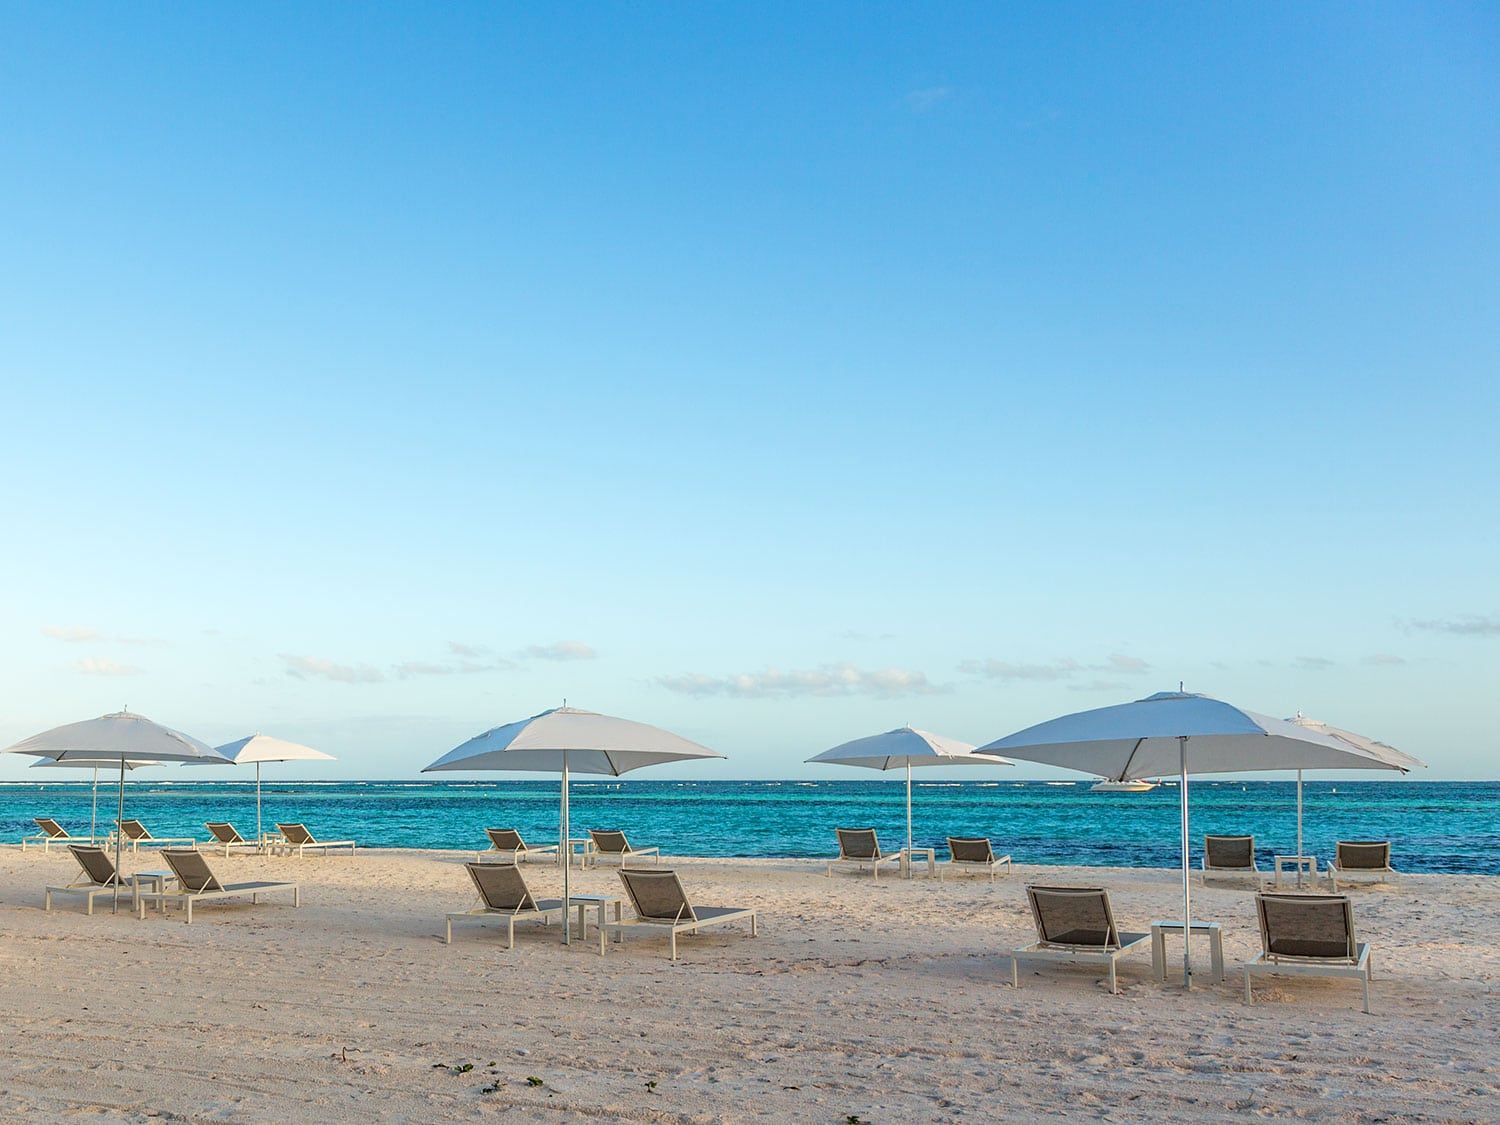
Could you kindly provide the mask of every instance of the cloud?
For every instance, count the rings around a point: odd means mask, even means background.
[[[952,88],[948,86],[936,86],[908,91],[903,98],[907,108],[915,112],[926,112],[949,100],[953,94]]]
[[[504,670],[515,666],[509,661],[501,660],[485,662],[467,660],[456,663],[436,663],[424,661],[411,661],[393,666],[392,672],[395,677],[403,680],[423,676],[436,676],[470,674]]]
[[[597,654],[593,648],[584,642],[571,640],[563,640],[547,645],[531,645],[523,651],[523,655],[529,658],[559,661],[594,660]]]
[[[1480,637],[1500,637],[1500,610],[1487,616],[1483,615],[1471,614],[1452,619],[1440,619],[1414,620],[1409,623],[1410,628],[1425,631],[1439,632],[1454,635]]]
[[[781,698],[802,696],[823,697],[869,695],[879,698],[940,694],[952,690],[948,686],[933,684],[923,672],[898,669],[865,670],[846,662],[808,670],[784,671],[772,668],[757,672],[718,677],[700,674],[657,677],[656,683],[670,691],[695,696],[727,696],[739,698]]]
[[[112,677],[131,676],[143,674],[144,670],[140,667],[122,664],[106,658],[86,658],[78,662],[74,667],[80,674]]]
[[[472,645],[454,641],[449,641],[447,646],[450,654],[461,657],[473,659],[488,655],[491,650],[484,646]]]
[[[1407,663],[1405,658],[1392,654],[1378,653],[1365,658],[1364,663],[1371,665],[1391,666],[1392,665],[1403,665]]]
[[[1313,656],[1298,656],[1295,661],[1298,666],[1303,668],[1320,670],[1335,667],[1335,662],[1325,657]]]
[[[323,678],[340,683],[376,683],[385,681],[386,676],[378,669],[366,664],[354,665],[343,665],[324,659],[283,653],[278,655],[285,665],[286,674],[298,679]]]
[[[83,642],[90,642],[99,640],[99,634],[92,628],[72,626],[49,626],[42,627],[41,634],[46,637],[70,643]]]
[[[1112,675],[1143,675],[1151,668],[1147,662],[1139,658],[1116,653],[1108,656],[1104,663],[1086,665],[1070,657],[1047,663],[1017,663],[992,659],[981,660],[973,659],[964,660],[959,666],[960,672],[1008,682],[1028,681],[1037,682],[1050,682],[1069,679],[1081,673],[1100,673]],[[1095,681],[1107,683],[1111,687],[1120,687],[1113,681]],[[1088,686],[1079,690],[1092,690]]]

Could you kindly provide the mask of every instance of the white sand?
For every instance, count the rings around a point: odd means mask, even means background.
[[[1124,960],[1118,998],[1086,966],[1027,972],[1012,990],[1004,950],[1032,939],[1022,884],[1029,880],[1109,887],[1123,929],[1180,913],[1180,884],[1174,871],[1027,867],[998,882],[834,876],[812,862],[669,860],[701,904],[754,905],[763,911],[759,939],[741,924],[682,939],[679,963],[667,962],[665,938],[639,934],[601,959],[594,942],[562,947],[558,929],[525,924],[507,953],[503,929],[457,926],[453,946],[442,944],[442,915],[473,901],[458,853],[369,850],[351,858],[211,858],[223,879],[295,878],[303,884],[303,904],[204,905],[190,928],[174,915],[86,914],[76,898],[42,911],[42,885],[74,878],[72,856],[0,847],[0,977],[4,991],[0,1120],[327,1122],[471,1120],[730,1122],[876,1122],[1036,1120],[1061,1113],[1108,1121],[1237,1121],[1249,1116],[1337,1121],[1500,1121],[1500,878],[1426,875],[1352,892],[1361,936],[1374,947],[1373,1016],[1361,1013],[1356,982],[1292,978],[1262,984],[1254,1007],[1243,1006],[1240,964],[1259,946],[1249,888],[1195,888],[1196,915],[1224,923],[1229,983],[1210,983],[1205,942],[1191,994],[1180,987],[1180,945],[1166,987],[1155,984],[1148,954]],[[538,896],[560,893],[560,871],[539,863],[523,868]],[[574,873],[577,891],[617,890],[613,871]],[[145,855],[125,869],[161,867],[159,856]],[[467,1074],[435,1069],[436,1064],[474,1064]]]

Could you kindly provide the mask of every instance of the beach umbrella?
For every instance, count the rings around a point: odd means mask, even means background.
[[[1406,773],[1415,768],[1426,768],[1426,763],[1387,744],[1327,724],[1304,716],[1299,712],[1290,722],[1348,744],[1380,761],[1386,762],[1386,768]],[[1297,856],[1303,856],[1303,771],[1300,767],[1296,772],[1297,780]]]
[[[458,770],[545,772],[561,773],[559,856],[563,865],[564,903],[568,902],[570,861],[569,778],[571,772],[616,776],[637,768],[676,761],[719,758],[724,756],[670,732],[642,723],[564,706],[509,724],[492,729],[470,739],[425,768],[422,772]],[[570,926],[564,925],[563,943],[570,943]]]
[[[227,760],[206,743],[151,721],[143,716],[124,711],[58,727],[27,738],[5,749],[3,753],[17,753],[59,760],[103,761],[119,767],[118,821],[124,821],[124,777],[128,762],[161,761]],[[116,828],[115,871],[120,869],[122,832]],[[118,911],[118,882],[115,888],[113,910]]]
[[[93,770],[91,821],[90,842],[97,838],[97,812],[99,769],[105,767],[114,770],[118,763],[105,760],[66,759],[62,760],[42,758],[33,763],[32,768],[73,768]],[[132,771],[138,768],[162,765],[159,760],[125,762],[123,767]]]
[[[310,760],[336,760],[334,756],[302,745],[258,733],[215,748],[231,764],[254,764],[256,768],[256,842],[263,842],[261,774],[262,763]],[[201,764],[220,764],[205,761]]]
[[[1396,768],[1368,751],[1312,728],[1247,711],[1208,696],[1180,691],[1159,693],[1134,702],[1075,713],[1044,722],[981,746],[980,750],[1083,771],[1112,780],[1138,779],[1176,772],[1179,776],[1181,831],[1185,986],[1190,988],[1191,909],[1188,830],[1189,774],[1305,769]]]
[[[884,770],[904,768],[906,785],[906,844],[909,875],[912,840],[912,767],[934,766],[1015,765],[1008,759],[994,755],[976,753],[974,745],[906,726],[847,742],[805,760],[810,763],[828,763]]]

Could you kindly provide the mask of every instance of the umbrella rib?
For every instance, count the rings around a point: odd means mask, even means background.
[[[1130,767],[1137,753],[1144,742],[1146,738],[1138,738],[1130,754],[1120,772],[1118,777],[1113,780],[1123,781],[1128,779]]]

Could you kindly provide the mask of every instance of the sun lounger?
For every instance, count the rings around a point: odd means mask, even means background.
[[[1008,874],[1011,868],[1011,855],[995,856],[989,838],[947,837],[951,859],[940,866],[940,881],[944,879],[947,871],[951,870],[955,872],[969,871],[979,874],[989,874],[990,882],[994,881],[996,871],[1003,866]]]
[[[1251,977],[1264,974],[1300,974],[1355,978],[1361,981],[1364,1012],[1369,1013],[1369,983],[1372,978],[1369,945],[1357,941],[1351,901],[1348,896],[1310,895],[1261,893],[1256,896],[1263,951],[1245,966],[1245,1004],[1253,1004]]]
[[[94,837],[77,837],[69,835],[55,819],[44,817],[34,817],[34,821],[40,830],[38,833],[22,838],[21,847],[24,852],[29,843],[41,843],[45,855],[53,843],[64,845],[73,844],[91,845],[97,843]]]
[[[152,892],[140,892],[137,896],[137,915],[144,920],[147,901],[154,901],[165,907],[175,903],[185,906],[185,922],[191,925],[195,903],[250,895],[252,905],[258,904],[260,895],[278,891],[292,891],[294,907],[300,906],[300,888],[298,883],[262,881],[222,884],[213,874],[203,856],[196,850],[163,849],[161,854],[173,872],[177,882],[177,889]]]
[[[1329,880],[1334,890],[1338,889],[1340,881],[1350,885],[1358,878],[1384,882],[1388,875],[1393,878],[1399,875],[1390,865],[1390,854],[1391,846],[1389,841],[1338,841],[1335,858],[1328,868]]]
[[[154,847],[180,845],[191,848],[196,846],[196,839],[191,837],[175,838],[155,838],[145,827],[141,821],[128,819],[116,823],[117,829],[123,833],[123,844],[133,852],[138,852],[140,846],[145,845]],[[113,844],[112,836],[107,843]]]
[[[244,851],[257,852],[261,851],[259,843],[244,838],[232,824],[225,822],[205,822],[205,826],[213,837],[212,842],[206,842],[198,846],[200,850],[206,846],[216,851],[222,847],[224,855],[228,857],[233,851]]]
[[[1204,839],[1204,851],[1201,879],[1205,885],[1210,876],[1229,875],[1257,875],[1259,871],[1255,861],[1253,836],[1225,836],[1207,835]]]
[[[1027,890],[1038,939],[1034,944],[1015,950],[1011,955],[1013,986],[1018,987],[1018,962],[1022,960],[1106,964],[1111,993],[1117,993],[1116,963],[1124,955],[1150,942],[1150,933],[1120,932],[1116,926],[1107,890],[1102,889],[1028,886]]]
[[[308,851],[321,849],[326,856],[331,848],[349,847],[352,857],[357,846],[354,840],[325,841],[316,839],[302,823],[287,824],[278,823],[276,827],[281,839],[272,839],[269,845],[272,851],[289,855],[294,853],[301,857]]]
[[[628,842],[623,831],[600,830],[590,829],[589,833],[593,846],[587,857],[589,862],[596,864],[602,859],[612,859],[623,868],[627,862],[649,855],[653,857],[653,862],[659,864],[660,860],[659,847],[634,848]]]
[[[669,938],[669,959],[676,961],[678,934],[695,932],[703,927],[748,918],[752,937],[758,934],[757,913],[754,909],[740,908],[691,906],[675,870],[622,869],[619,874],[636,915],[633,919],[604,923],[600,928],[600,954],[605,954],[608,934],[614,933],[618,937],[628,930],[642,927],[667,931]]]
[[[491,843],[490,848],[477,854],[477,859],[482,861],[492,854],[499,853],[503,856],[509,855],[508,862],[514,863],[540,856],[549,856],[555,860],[558,850],[556,845],[529,846],[521,837],[518,830],[507,828],[502,829],[488,828],[484,830]]]
[[[129,888],[133,896],[136,889],[133,881],[118,874],[113,864],[101,846],[74,844],[68,845],[83,871],[85,879],[70,884],[46,886],[44,892],[44,910],[50,912],[53,895],[80,895],[86,899],[87,913],[92,916],[95,897],[102,895],[113,895],[117,888]]]
[[[854,829],[836,828],[839,845],[839,856],[834,860],[828,862],[825,877],[830,877],[835,866],[854,866],[857,872],[869,867],[878,881],[880,865],[890,863],[900,864],[900,853],[884,854],[879,847],[875,829]]]
[[[465,863],[479,896],[478,904],[467,911],[446,914],[446,942],[451,945],[453,921],[481,921],[491,917],[506,920],[508,933],[507,949],[514,948],[514,930],[517,920],[540,919],[547,925],[555,917],[566,923],[566,909],[561,899],[538,900],[533,897],[518,867],[513,864],[483,863]]]

